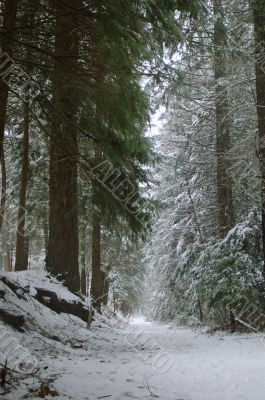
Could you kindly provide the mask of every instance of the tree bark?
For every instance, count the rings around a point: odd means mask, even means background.
[[[101,266],[101,229],[100,218],[94,213],[93,220],[92,243],[92,269],[91,288],[90,293],[93,300],[93,306],[96,310],[100,312],[101,308],[103,291],[103,286]]]
[[[48,251],[48,236],[49,238],[48,225],[47,217],[48,216],[44,215],[43,220],[43,226],[44,242],[45,258],[46,259],[47,259]]]
[[[16,251],[15,270],[18,271],[27,270],[29,261],[29,239],[28,235],[25,231],[26,213],[26,202],[29,171],[29,145],[30,123],[30,105],[29,101],[24,101],[24,126],[22,162],[20,185],[19,202],[18,221],[16,237]],[[25,26],[22,36],[23,39],[30,44],[34,44],[34,36],[36,19],[35,16],[35,8],[39,0],[27,0],[24,14],[22,20],[22,25]],[[32,60],[32,54],[31,49],[29,46],[26,50],[26,58],[27,65],[26,69],[28,74],[31,75],[33,71],[33,68],[29,66]]]
[[[76,85],[76,77],[78,65],[78,53],[79,47],[78,26],[75,16],[82,3],[78,0],[69,0],[59,1],[54,1],[56,20],[55,47],[55,60],[53,82],[53,103],[55,111],[52,120],[50,143],[49,193],[49,239],[47,261],[47,267],[52,274],[63,280],[68,288],[73,291],[80,291],[80,278],[78,260],[78,201],[77,178],[77,133],[75,125],[78,108],[78,99]]]
[[[259,148],[259,155],[261,178],[261,202],[262,224],[263,255],[264,260],[263,275],[265,280],[265,72],[264,63],[261,59],[264,61],[265,53],[264,42],[265,44],[265,0],[254,0],[253,3],[254,31],[254,36],[256,56],[255,68],[256,78],[257,113],[258,119]]]
[[[216,142],[217,164],[217,188],[218,210],[219,234],[221,238],[225,237],[229,231],[235,224],[235,220],[233,204],[232,183],[229,175],[230,159],[229,161],[230,139],[229,114],[228,89],[225,82],[226,76],[225,54],[226,40],[226,32],[223,19],[222,0],[214,0],[214,15],[215,19],[214,28],[214,61],[215,83],[216,91],[215,95],[216,117]]]
[[[81,266],[81,285],[80,290],[81,288],[81,292],[85,297],[87,294],[87,274],[86,255],[86,228],[84,224],[83,225],[81,231],[81,254],[80,258]]]
[[[104,276],[103,274],[103,293],[102,304],[106,306],[107,306],[109,297],[109,282],[107,278],[107,274],[104,272],[103,271]]]
[[[86,269],[83,267],[82,266],[81,273],[81,292],[85,297],[87,294],[87,278]]]
[[[3,260],[3,264],[4,270],[9,271],[7,272],[12,272],[12,247],[13,239],[10,234],[10,230],[9,211],[7,206],[5,220],[2,229],[2,244]]]
[[[22,271],[28,269],[28,252],[27,239],[25,230],[26,210],[26,198],[28,182],[29,166],[29,128],[30,124],[29,119],[29,103],[25,103],[24,108],[24,125],[23,148],[23,157],[21,175],[21,183],[19,197],[19,201],[18,222],[16,238],[16,252],[15,271]]]
[[[0,212],[0,233],[3,225],[5,211],[7,182],[6,181],[6,172],[4,152],[4,139],[6,120],[9,86],[2,78],[10,63],[7,65],[3,65],[4,63],[5,53],[8,57],[12,57],[13,38],[16,20],[17,8],[19,0],[6,0],[3,13],[3,25],[1,30],[0,51],[1,60],[0,75],[0,144],[0,153],[1,175],[2,182]]]
[[[91,286],[90,293],[92,298],[94,302],[93,305],[97,311],[101,312],[101,306],[103,302],[104,294],[104,289],[105,273],[101,269],[101,220],[100,215],[98,215],[96,211],[94,211],[93,218],[92,243],[92,269]],[[95,149],[95,165],[99,165],[102,161],[102,151],[96,144]],[[95,197],[95,203],[96,201],[96,195]]]

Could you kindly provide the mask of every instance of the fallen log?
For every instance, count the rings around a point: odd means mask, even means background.
[[[15,313],[15,312],[7,310],[8,309],[1,309],[0,307],[0,319],[6,323],[10,325],[15,329],[21,332],[24,332],[23,326],[25,322],[25,319],[23,315]]]
[[[22,298],[25,293],[28,293],[29,289],[21,286],[17,283],[12,280],[7,279],[7,277],[3,276],[0,279],[3,283],[7,286],[15,293],[17,297]]]
[[[83,302],[79,301],[73,302],[72,300],[71,302],[64,299],[59,299],[56,293],[46,289],[40,288],[35,287],[36,293],[33,297],[41,303],[57,313],[64,313],[73,315],[81,319],[86,322],[88,321],[89,317],[89,310]]]
[[[0,290],[0,298],[3,299],[4,299],[4,298],[6,294],[7,293],[3,290]]]
[[[25,287],[20,285],[19,282],[9,279],[5,276],[1,276],[0,279],[5,285],[9,287],[18,298],[26,300],[30,297],[35,298],[37,301],[59,314],[62,313],[70,314],[75,316],[87,323],[91,317],[91,313],[89,309],[81,299],[72,300],[60,299],[57,294],[57,293],[50,290],[39,287],[34,287],[36,293],[30,295],[30,286]],[[16,317],[12,320],[12,316],[10,317],[6,316],[4,311],[2,318],[3,320],[5,317],[7,324],[9,318],[11,326],[13,320],[14,324],[22,324],[22,320],[16,320]],[[4,299],[5,291],[0,291],[0,298]]]
[[[40,288],[36,288],[35,286],[36,293],[34,296],[34,298],[40,302],[42,304],[50,308],[54,311],[58,313],[62,312],[61,311],[60,303],[58,297],[56,293],[46,289]]]

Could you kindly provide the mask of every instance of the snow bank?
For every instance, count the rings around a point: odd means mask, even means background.
[[[0,277],[5,275],[8,279],[18,283],[25,288],[30,287],[32,295],[36,294],[34,288],[41,288],[56,292],[59,299],[68,301],[69,302],[73,302],[80,301],[80,298],[72,293],[60,282],[55,278],[50,276],[47,272],[43,270],[34,271],[30,271],[16,272],[0,272]]]

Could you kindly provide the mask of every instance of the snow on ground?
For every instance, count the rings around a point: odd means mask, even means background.
[[[58,280],[48,275],[45,270],[36,270],[38,271],[30,270],[26,270],[28,271],[16,272],[9,273],[7,272],[1,271],[1,276],[6,276],[10,280],[19,283],[23,287],[30,286],[30,288],[40,288],[56,292],[59,299],[64,299],[68,301],[75,301],[80,299],[64,287],[62,283],[58,282]]]
[[[41,337],[37,334],[33,334],[25,340],[35,356],[42,371],[42,379],[53,377],[52,387],[60,394],[59,399],[95,400],[100,399],[120,400],[131,399],[148,399],[159,398],[163,400],[264,400],[265,392],[265,347],[261,335],[229,335],[219,334],[211,336],[188,329],[150,323],[138,319],[122,329],[105,325],[101,327],[98,323],[89,331],[79,327],[76,332],[75,339],[80,342],[64,344]],[[17,389],[2,397],[3,399],[14,400],[22,398],[30,387],[38,385],[40,381],[26,378]],[[69,324],[69,332],[73,334],[75,327]]]
[[[91,400],[102,399],[119,400],[136,399],[189,400],[265,400],[265,341],[262,334],[236,334],[232,335],[221,333],[209,335],[199,330],[147,322],[143,318],[131,319],[130,323],[112,316],[111,312],[106,312],[101,316],[97,315],[89,331],[85,323],[77,318],[66,314],[57,314],[27,295],[19,299],[10,289],[5,301],[5,306],[22,311],[29,317],[25,333],[18,333],[0,321],[0,354],[4,335],[18,342],[30,355],[27,360],[34,359],[33,367],[24,366],[21,373],[7,376],[12,386],[5,385],[10,391],[0,390],[1,398],[8,400],[33,399],[39,398],[41,385],[46,384],[59,399]],[[47,278],[39,276],[38,285],[54,290],[67,298],[72,296],[56,280],[48,283]],[[29,273],[19,277],[25,285],[36,286],[35,274]],[[53,397],[43,395],[47,400]]]

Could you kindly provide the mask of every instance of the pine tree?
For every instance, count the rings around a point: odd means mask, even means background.
[[[9,68],[12,63],[12,56],[13,38],[15,27],[17,11],[19,0],[6,0],[4,5],[3,16],[3,23],[1,31],[0,51],[1,61],[0,97],[0,154],[2,186],[1,197],[0,227],[0,232],[2,228],[4,216],[7,190],[5,158],[4,153],[4,139],[6,122],[7,106],[9,88],[8,81],[10,78]]]
[[[78,205],[77,182],[77,132],[75,126],[78,109],[78,99],[76,81],[76,71],[78,64],[79,37],[77,20],[78,10],[81,6],[81,2],[77,0],[73,3],[72,1],[55,2],[54,11],[56,18],[55,45],[55,59],[53,83],[53,100],[55,111],[52,121],[50,143],[50,162],[49,177],[50,181],[49,202],[49,238],[47,262],[47,267],[54,274],[59,276],[71,290],[76,291],[80,290],[80,280],[78,258]]]
[[[154,225],[153,235],[146,249],[149,272],[148,282],[153,282],[148,287],[150,308],[149,313],[154,317],[162,319],[177,319],[216,323],[227,328],[233,323],[229,309],[231,304],[235,313],[239,312],[246,298],[256,306],[257,310],[263,307],[262,294],[254,296],[255,288],[260,288],[263,281],[262,275],[261,238],[259,226],[260,220],[257,210],[259,206],[259,169],[255,144],[255,127],[256,123],[253,79],[255,75],[252,53],[253,49],[250,11],[237,2],[222,2],[222,17],[227,35],[226,41],[222,42],[225,36],[221,35],[217,46],[214,33],[217,21],[211,12],[205,29],[205,20],[198,21],[190,28],[187,43],[179,50],[177,66],[171,67],[171,74],[177,78],[168,91],[165,133],[159,137],[158,148],[162,156],[156,176],[162,186],[154,193],[158,200],[162,203],[158,218]],[[233,185],[233,201],[237,225],[231,224],[224,237],[220,239],[218,232],[218,213],[216,167],[216,81],[215,68],[216,56],[221,57],[222,75],[219,82],[225,90],[221,91],[226,98],[223,104],[228,106],[219,121],[224,124],[223,129],[229,127],[230,144],[227,148],[226,162],[225,167]],[[219,51],[222,46],[223,51],[221,56]]]
[[[265,120],[264,118],[265,96],[264,92],[265,88],[265,72],[263,63],[259,61],[261,56],[264,55],[264,48],[263,44],[265,40],[265,31],[264,27],[265,19],[265,1],[254,1],[253,4],[254,26],[255,38],[256,62],[255,61],[256,73],[256,82],[257,104],[258,125],[259,139],[259,156],[261,176],[261,203],[262,225],[263,250],[264,256],[264,271],[263,269],[264,278],[265,280],[265,246]]]
[[[24,112],[24,121],[23,144],[21,176],[19,195],[18,217],[18,221],[16,237],[16,248],[15,271],[27,270],[28,266],[29,238],[25,230],[26,216],[26,202],[28,185],[29,175],[29,164],[30,120],[30,108],[29,99],[26,98],[23,106]],[[26,39],[29,43],[33,43],[33,39],[35,20],[34,6],[31,0],[27,0],[24,18],[22,20],[25,26],[24,37],[26,32]],[[31,52],[30,48],[26,48],[26,60],[30,65],[31,59]],[[34,71],[28,65],[26,72],[30,75]],[[23,41],[23,34],[22,39]]]
[[[222,0],[214,0],[214,16],[215,20],[214,29],[214,63],[216,87],[216,141],[217,163],[217,185],[218,207],[219,231],[220,237],[224,237],[234,225],[235,221],[233,206],[232,184],[229,172],[230,129],[228,95],[228,93],[225,81],[226,79],[226,73],[225,59],[226,50],[225,48],[227,40],[223,18]]]

